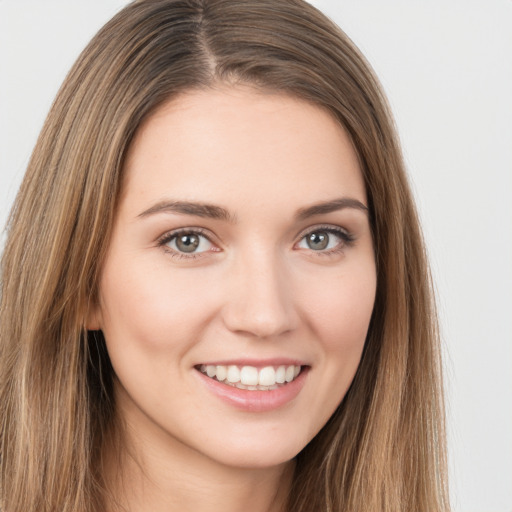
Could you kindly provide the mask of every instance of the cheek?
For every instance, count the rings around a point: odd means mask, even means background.
[[[376,277],[373,260],[369,260],[367,265],[346,265],[344,269],[334,273],[313,277],[300,289],[303,308],[303,318],[307,320],[308,328],[317,342],[316,358],[314,362],[312,376],[315,384],[313,392],[308,401],[308,409],[314,411],[315,419],[309,431],[310,438],[316,435],[332,415],[343,399],[356,373],[364,346],[375,299]]]
[[[303,295],[307,304],[308,316],[311,320],[311,325],[321,340],[326,350],[334,352],[357,350],[361,350],[365,340],[374,304],[376,287],[376,278],[374,264],[369,264],[344,271],[323,280],[310,281],[309,293]]]
[[[169,341],[188,338],[191,331],[201,324],[203,318],[208,315],[204,308],[199,307],[204,287],[202,279],[190,279],[186,272],[171,273],[165,265],[139,265],[132,259],[131,263],[117,265],[105,268],[101,286],[100,298],[103,321],[103,329],[108,342],[112,345],[119,343],[126,345],[130,343],[143,345],[144,349],[165,350],[173,350],[179,348]]]

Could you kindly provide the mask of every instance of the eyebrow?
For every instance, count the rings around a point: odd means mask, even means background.
[[[236,218],[226,209],[220,206],[204,203],[181,201],[163,201],[156,204],[138,215],[139,218],[143,218],[158,213],[172,213],[185,215],[189,215],[220,220],[232,223],[236,223]]]
[[[139,218],[144,218],[154,214],[163,213],[189,215],[220,220],[234,224],[236,223],[236,216],[223,207],[211,204],[185,201],[169,201],[165,200],[158,203],[138,215]],[[295,219],[299,221],[305,220],[316,215],[326,214],[348,208],[359,210],[368,215],[368,208],[363,203],[356,199],[345,197],[318,203],[307,207],[300,208],[295,215]]]
[[[341,198],[315,204],[311,206],[302,208],[297,211],[296,216],[296,220],[303,220],[316,215],[325,214],[348,208],[356,209],[362,211],[368,216],[368,208],[363,203],[356,199],[343,197]]]

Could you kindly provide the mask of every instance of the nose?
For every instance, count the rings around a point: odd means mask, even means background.
[[[271,253],[258,253],[245,258],[241,258],[231,267],[229,277],[229,286],[226,287],[228,296],[223,309],[223,321],[227,328],[233,332],[263,338],[275,337],[294,330],[297,326],[299,318],[294,305],[293,290],[285,264],[275,255]]]

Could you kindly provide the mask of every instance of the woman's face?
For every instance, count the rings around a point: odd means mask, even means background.
[[[284,95],[266,94],[247,87],[226,88],[188,93],[163,106],[140,127],[126,161],[124,185],[110,246],[102,272],[99,306],[91,317],[89,328],[102,328],[115,373],[118,410],[132,432],[160,453],[186,450],[224,464],[241,467],[268,467],[292,459],[321,429],[344,397],[358,367],[374,302],[376,274],[364,183],[356,154],[345,131],[322,109]]]

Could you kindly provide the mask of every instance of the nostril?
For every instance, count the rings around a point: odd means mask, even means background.
[[[276,308],[270,311],[256,311],[254,307],[242,304],[232,306],[229,311],[225,311],[224,322],[226,326],[230,331],[238,333],[243,333],[262,339],[267,339],[282,335],[295,329],[297,323],[292,312],[287,311],[283,308]]]
[[[286,269],[279,265],[277,261],[273,261],[275,253],[259,252],[238,260],[231,275],[232,280],[229,284],[224,305],[222,310],[223,320],[227,328],[233,332],[242,333],[260,338],[271,338],[293,330],[298,326],[299,318],[295,309],[294,304],[296,297],[291,295]]]

